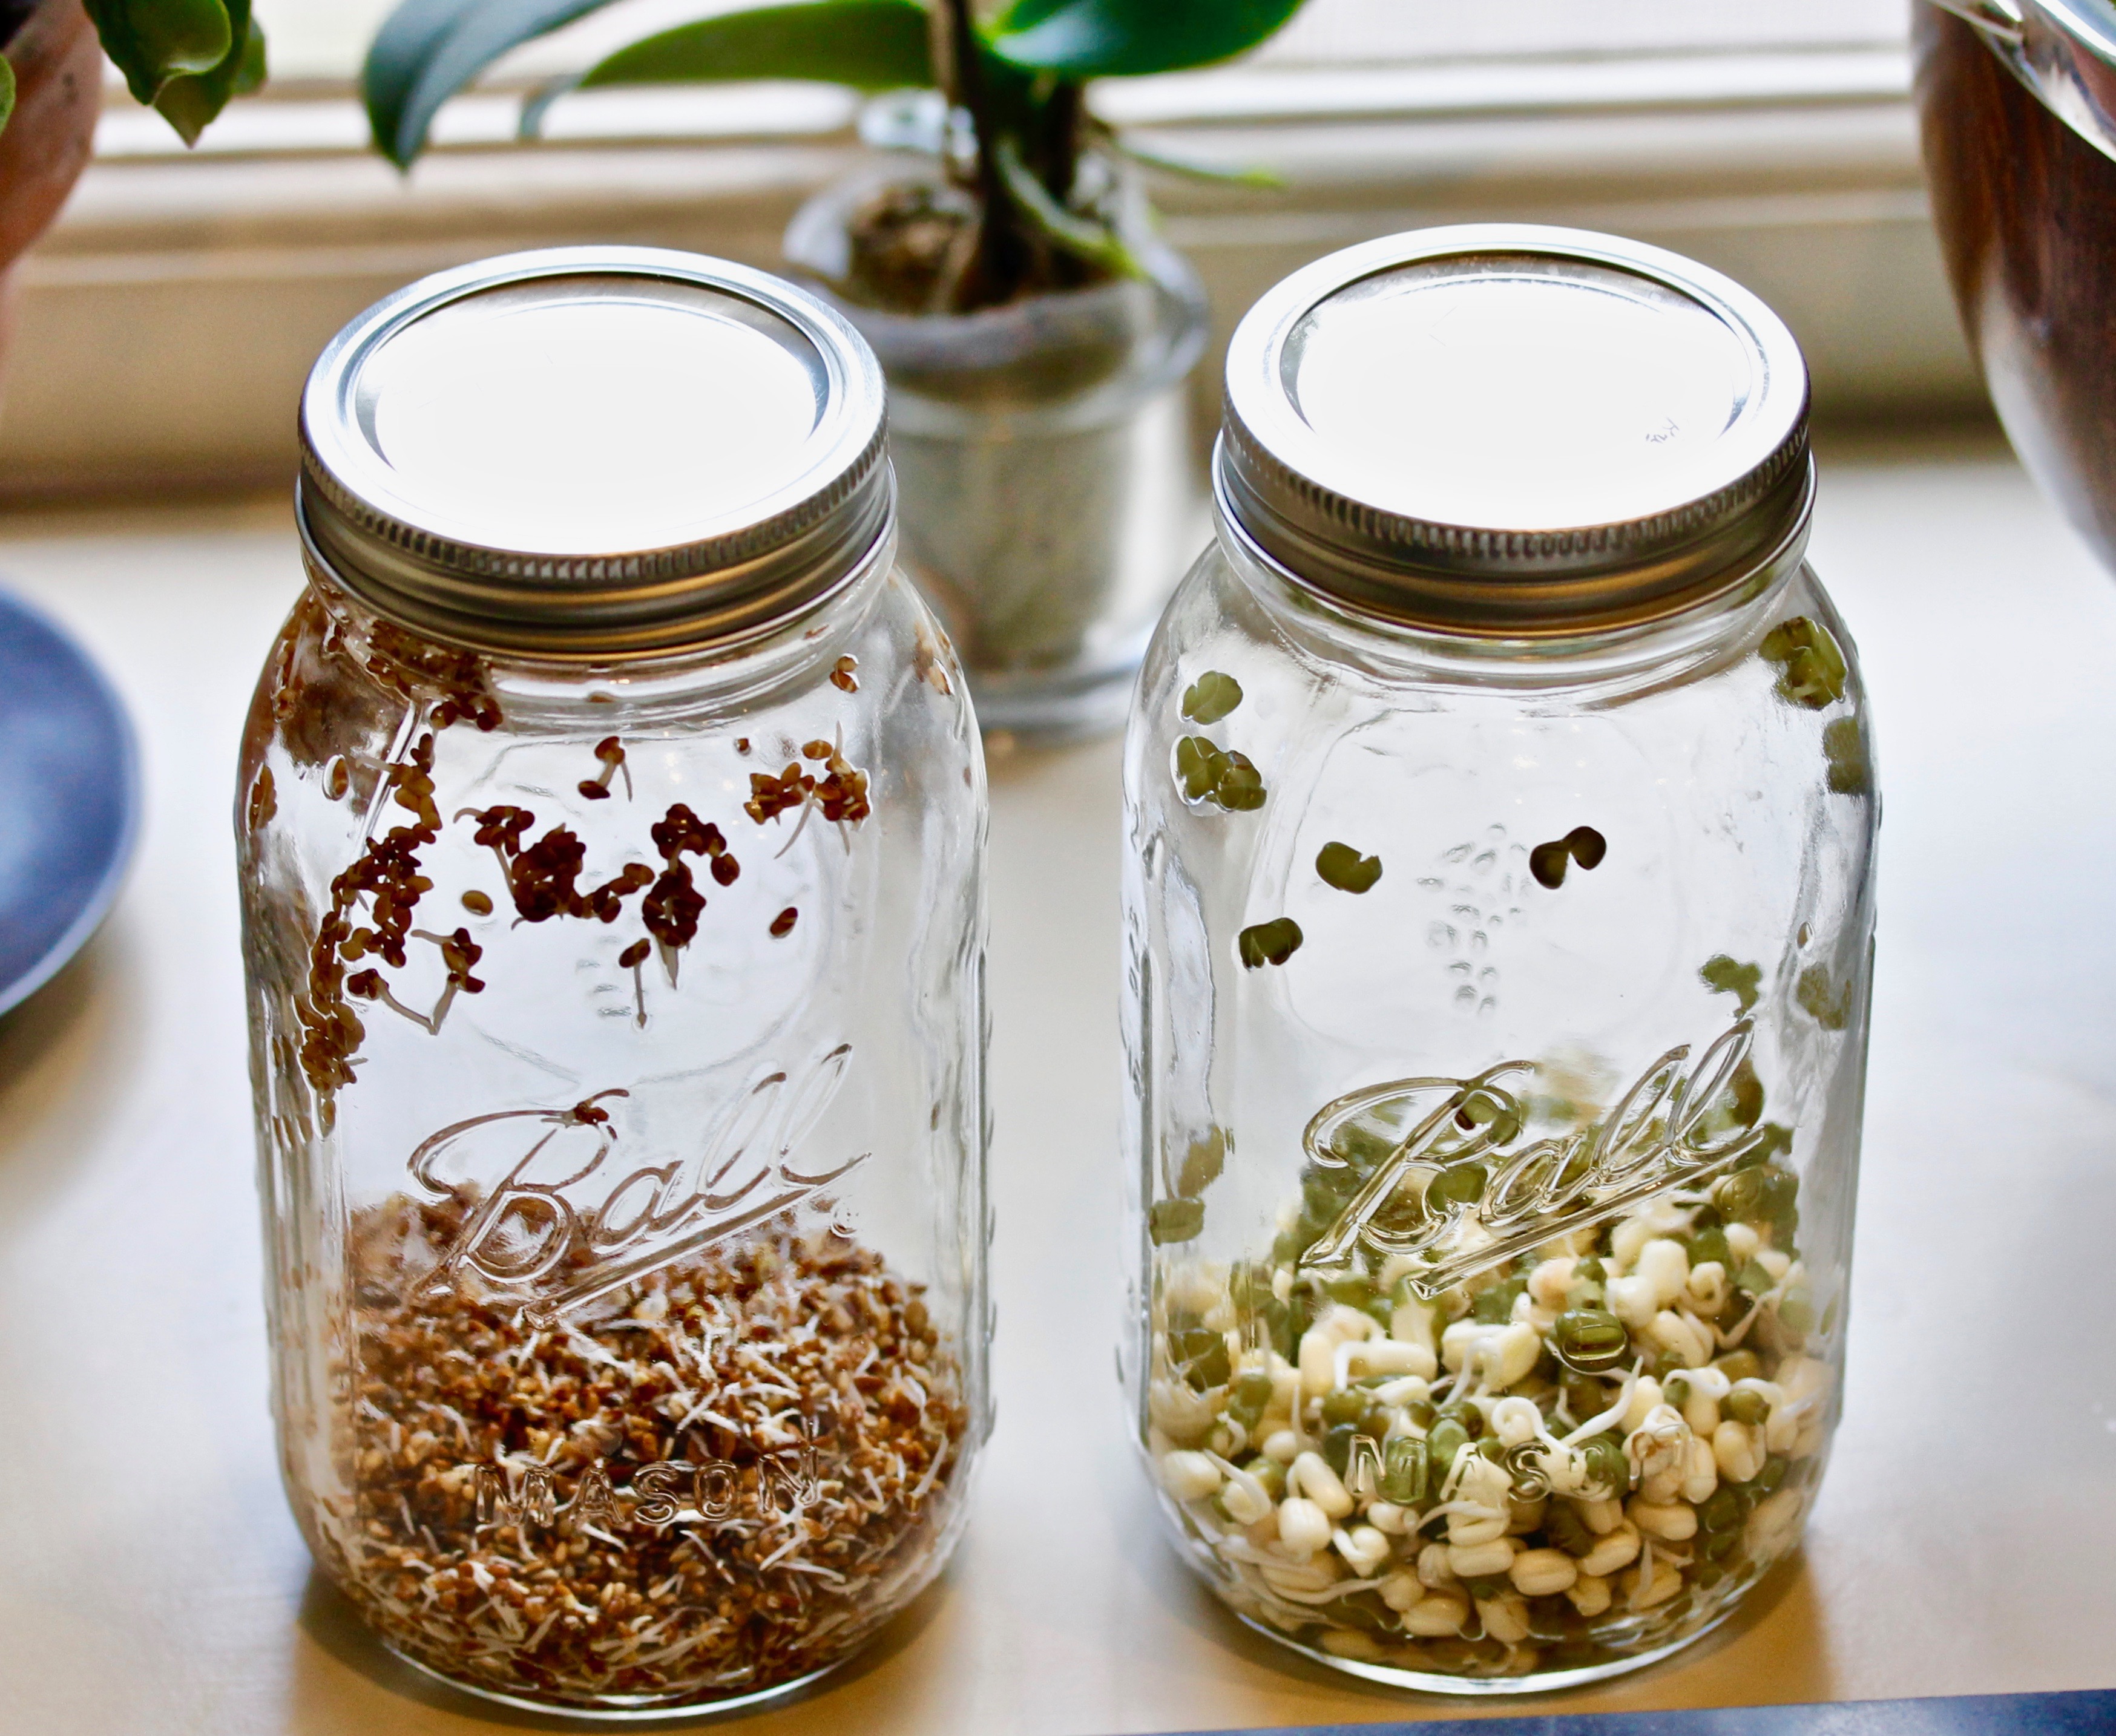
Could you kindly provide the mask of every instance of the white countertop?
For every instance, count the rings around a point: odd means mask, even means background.
[[[1248,1634],[1189,1582],[1161,1536],[1128,1447],[1111,1371],[1116,1271],[1117,755],[1114,745],[995,763],[992,953],[999,1424],[954,1568],[862,1659],[807,1698],[738,1720],[744,1736],[857,1728],[865,1736],[1053,1736],[2116,1685],[2116,591],[1994,443],[1828,451],[1815,553],[1867,661],[1886,806],[1878,980],[1845,1424],[1803,1556],[1728,1628],[1673,1660],[1598,1689],[1511,1704],[1407,1697],[1316,1668]],[[299,583],[291,529],[280,502],[225,509],[0,519],[0,575],[78,632],[126,695],[143,738],[149,810],[140,858],[116,914],[80,961],[0,1026],[0,1732],[67,1736],[567,1727],[453,1696],[392,1663],[311,1572],[279,1492],[270,1440],[228,806],[237,727],[262,651]]]

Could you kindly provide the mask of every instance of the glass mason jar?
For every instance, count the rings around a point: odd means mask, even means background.
[[[982,872],[986,794],[978,735],[946,641],[897,566],[880,370],[855,333],[812,298],[761,273],[681,253],[600,247],[521,255],[439,273],[378,303],[333,340],[306,386],[298,509],[309,583],[267,659],[244,736],[237,812],[278,1435],[289,1499],[318,1563],[393,1651],[427,1672],[510,1704],[614,1715],[741,1704],[796,1687],[847,1657],[940,1569],[961,1529],[967,1478],[987,1426]]]
[[[1124,1361],[1139,1437],[1186,1560],[1244,1621],[1324,1664],[1410,1688],[1488,1693],[1562,1686],[1635,1668],[1709,1629],[1800,1538],[1837,1417],[1866,1037],[1877,811],[1865,702],[1849,636],[1804,558],[1813,491],[1803,362],[1783,324],[1735,283],[1662,250],[1571,231],[1497,226],[1425,231],[1350,249],[1296,273],[1253,309],[1233,340],[1216,476],[1221,535],[1173,599],[1144,668],[1126,750],[1128,1018],[1135,1264]]]
[[[798,212],[786,235],[785,255],[875,347],[889,379],[890,452],[902,494],[905,563],[946,625],[967,667],[983,728],[1048,744],[1120,728],[1136,672],[1159,613],[1208,531],[1192,447],[1188,380],[1208,333],[1207,299],[1189,263],[1159,237],[1136,181],[1106,155],[1089,153],[1082,175],[1106,186],[1106,203],[1142,273],[968,313],[911,313],[868,305],[853,288],[854,232],[882,204],[907,201],[973,220],[974,196],[952,183],[939,157],[900,153],[827,189]]]

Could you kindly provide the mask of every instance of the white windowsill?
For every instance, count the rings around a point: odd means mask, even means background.
[[[310,360],[335,328],[369,301],[423,272],[496,251],[598,239],[679,246],[775,264],[780,230],[801,199],[859,158],[852,99],[829,86],[787,85],[581,94],[557,104],[543,145],[513,145],[521,90],[480,90],[444,110],[435,151],[405,178],[368,152],[358,106],[326,88],[292,86],[234,108],[189,155],[152,114],[114,107],[99,135],[99,157],[58,230],[23,267],[22,328],[0,442],[0,497],[268,481],[289,471],[293,402]],[[1155,191],[1170,233],[1206,276],[1221,338],[1263,287],[1321,251],[1394,230],[1438,223],[1512,219],[1616,230],[1693,254],[1746,281],[1783,310],[1809,350],[1821,411],[1957,413],[1981,402],[1943,283],[1921,189],[1905,51],[1893,43],[1368,66],[1272,62],[1107,85],[1095,94],[1101,112],[1165,146],[1230,167],[1268,165],[1286,184],[1269,194],[1159,177]],[[1208,357],[1198,393],[1206,421],[1217,399]]]

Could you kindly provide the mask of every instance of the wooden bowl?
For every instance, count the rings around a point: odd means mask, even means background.
[[[2072,130],[2015,76],[1974,26],[1925,0],[1915,6],[1916,90],[1934,214],[1961,315],[2001,419],[2024,465],[2116,572],[2116,163]]]

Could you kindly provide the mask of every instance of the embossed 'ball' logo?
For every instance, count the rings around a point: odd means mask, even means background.
[[[453,1123],[421,1143],[407,1162],[415,1181],[437,1199],[471,1197],[476,1203],[427,1281],[431,1289],[446,1290],[467,1270],[497,1290],[529,1293],[531,1324],[547,1324],[560,1312],[806,1201],[866,1160],[867,1152],[812,1173],[795,1157],[839,1091],[852,1059],[850,1044],[834,1048],[799,1073],[770,1071],[728,1104],[692,1152],[628,1167],[611,1110],[630,1094],[615,1087],[562,1109],[500,1111]]]

